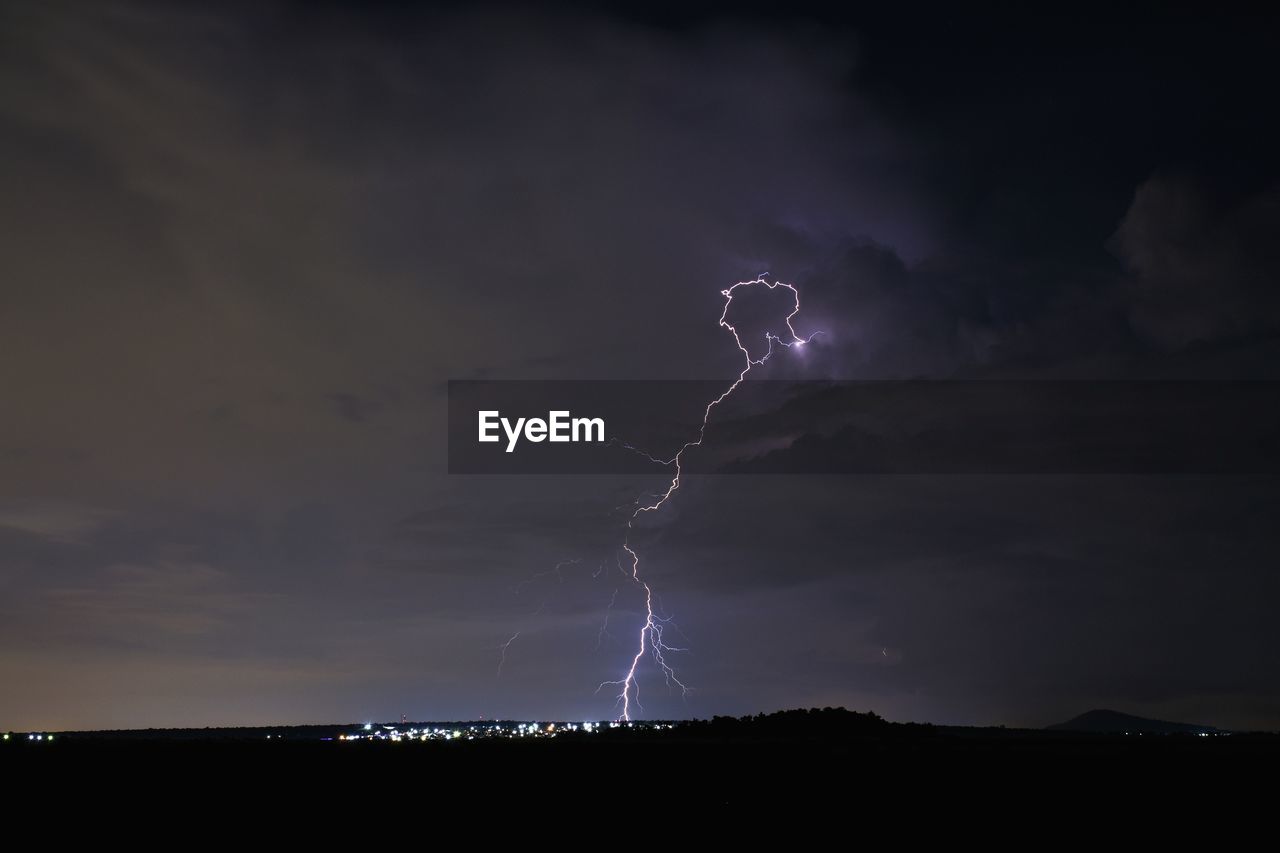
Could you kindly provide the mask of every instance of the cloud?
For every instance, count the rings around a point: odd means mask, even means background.
[[[201,499],[277,492],[287,480],[325,489],[372,464],[388,472],[444,436],[441,400],[428,390],[455,375],[686,376],[692,368],[718,377],[733,361],[723,339],[706,331],[725,283],[752,273],[771,251],[765,232],[859,234],[924,250],[926,207],[893,180],[907,170],[913,149],[846,86],[855,51],[849,36],[724,23],[678,34],[596,17],[495,11],[408,17],[392,32],[360,17],[302,15],[290,4],[235,11],[124,4],[10,7],[4,28],[17,41],[0,82],[4,158],[24,164],[0,202],[0,222],[14,247],[0,261],[8,299],[0,323],[7,350],[0,377],[22,397],[0,428],[0,449],[26,448],[15,464],[15,479],[48,483],[62,472],[50,454],[81,454],[77,488],[162,495],[199,480]],[[378,428],[380,440],[352,433],[353,422]]]
[[[1280,254],[1273,235],[1280,216],[1280,188],[1273,187],[1232,198],[1188,177],[1160,175],[1141,184],[1110,243],[1130,274],[1126,282],[1133,324],[1143,336],[1165,350],[1224,340],[1274,334],[1280,330]]]
[[[22,503],[0,506],[0,527],[47,539],[69,542],[80,541],[97,530],[116,514],[111,511],[102,509],[43,503]]]

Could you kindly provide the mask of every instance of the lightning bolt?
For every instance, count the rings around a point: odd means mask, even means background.
[[[506,655],[509,648],[520,636],[520,632],[517,631],[504,643],[499,646],[500,652],[500,657],[495,678],[500,678],[502,673],[503,667],[505,665]]]
[[[604,618],[598,633],[597,642],[595,648],[598,652],[602,645],[604,637],[608,636],[613,639],[608,630],[609,623],[618,592],[620,588],[616,586],[606,609]]]
[[[527,579],[511,588],[512,594],[520,595],[525,589],[543,578],[555,575],[559,583],[564,584],[563,567],[580,564],[580,559],[562,560],[552,568],[545,571],[535,573]],[[500,653],[500,658],[497,669],[496,678],[500,679],[509,647],[521,636],[521,631],[517,631],[508,639],[498,646]],[[536,609],[527,618],[531,619],[541,614],[547,608],[547,599],[544,597]]]
[[[662,460],[629,445],[623,446],[675,470],[665,492],[650,496],[651,504],[639,498],[626,524],[626,533],[621,548],[628,556],[630,563],[629,578],[643,590],[645,595],[645,620],[638,634],[636,651],[625,674],[618,679],[601,682],[596,693],[609,686],[619,688],[615,705],[621,707],[620,721],[630,721],[632,705],[643,711],[639,698],[638,667],[648,652],[663,675],[668,687],[679,686],[684,697],[691,689],[682,682],[666,659],[666,654],[685,650],[665,644],[662,634],[670,621],[655,614],[652,587],[641,577],[639,556],[630,543],[630,535],[638,518],[662,507],[681,486],[683,456],[690,449],[701,446],[713,411],[739,387],[753,368],[764,364],[774,352],[775,344],[788,348],[804,346],[820,333],[816,332],[805,338],[798,336],[791,322],[800,310],[799,292],[793,285],[780,282],[767,282],[765,273],[755,279],[739,282],[720,292],[725,299],[718,326],[729,331],[744,359],[743,367],[737,377],[725,390],[706,405],[703,419],[696,438],[684,444],[670,459]],[[786,341],[771,332],[765,332],[766,350],[759,358],[753,359],[738,330],[727,318],[736,290],[761,285],[771,291],[782,287],[793,295],[793,308],[784,321],[790,338]]]
[[[564,580],[562,569],[568,566],[580,564],[581,558],[563,560],[557,563],[550,569],[532,574],[529,578],[511,587],[512,593],[518,595],[531,585],[544,578],[553,575],[557,578],[557,582],[563,584]]]

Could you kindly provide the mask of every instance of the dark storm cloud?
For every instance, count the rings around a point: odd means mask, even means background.
[[[1216,341],[1275,335],[1280,329],[1280,250],[1275,239],[1280,216],[1280,189],[1272,187],[1238,198],[1214,198],[1215,193],[1185,177],[1156,177],[1142,184],[1112,240],[1113,248],[1131,274],[1126,281],[1134,324],[1139,333],[1161,347],[1173,349]]]
[[[443,380],[472,373],[654,376],[703,369],[717,376],[722,342],[704,334],[723,282],[759,272],[755,233],[765,221],[787,229],[856,230],[922,250],[929,238],[919,209],[894,181],[910,150],[843,85],[854,54],[847,36],[721,23],[680,34],[588,16],[491,11],[409,17],[396,29],[339,10],[311,13],[292,6],[29,4],[7,6],[0,112],[4,161],[2,367],[9,405],[0,432],[5,462],[6,588],[10,590],[7,680],[30,674],[35,643],[49,684],[6,712],[33,725],[76,679],[69,661],[94,648],[96,701],[122,707],[130,691],[154,710],[129,722],[236,720],[239,697],[259,676],[244,661],[251,652],[297,696],[290,717],[351,717],[347,697],[384,688],[321,688],[331,660],[354,659],[394,695],[424,680],[423,666],[470,685],[432,713],[471,714],[468,696],[490,692],[490,652],[525,606],[507,590],[579,550],[602,553],[609,508],[628,498],[604,493],[601,519],[576,513],[566,488],[507,498],[442,481]],[[436,634],[437,662],[388,663],[408,630]],[[566,667],[549,680],[570,694],[609,666]],[[207,679],[206,707],[175,704],[194,677]],[[509,706],[508,713],[569,713],[545,687],[542,710]]]
[[[1251,88],[1223,94],[1200,57],[1165,57],[1156,21],[1134,29],[1142,55],[1103,33],[1091,73],[1063,77],[1088,34],[1069,21],[1034,39],[1016,22],[884,19],[885,9],[819,28],[828,11],[765,20],[648,7],[627,17],[490,8],[434,13],[343,4],[8,3],[0,14],[0,385],[0,637],[4,726],[158,725],[422,716],[603,716],[610,710],[591,690],[614,672],[639,605],[619,573],[613,538],[635,484],[605,480],[446,478],[443,383],[449,378],[717,378],[733,375],[737,354],[716,324],[722,287],[767,270],[802,287],[801,330],[826,332],[805,355],[773,364],[773,377],[881,378],[1006,375],[1195,375],[1274,365],[1274,204],[1265,127],[1224,170]],[[679,502],[642,529],[662,595],[697,651],[682,662],[701,691],[690,706],[654,691],[653,714],[703,714],[840,702],[920,719],[1045,722],[1117,696],[1176,717],[1179,709],[1274,724],[1276,698],[1259,666],[1276,648],[1251,605],[1271,593],[1253,501],[1225,520],[1170,500],[1134,543],[1081,491],[762,479],[687,484]],[[1247,38],[1221,61],[1233,81],[1259,61]],[[494,677],[497,644],[521,630],[501,682]],[[600,613],[617,592],[615,637],[600,634]],[[1190,546],[1216,540],[1230,559]]]
[[[753,232],[761,222],[920,241],[921,211],[892,183],[907,148],[842,88],[852,49],[840,37],[795,38],[726,25],[681,37],[600,21],[498,12],[425,19],[394,37],[343,18],[297,16],[289,7],[221,14],[181,7],[70,7],[76,14],[32,4],[10,12],[11,69],[0,92],[10,184],[4,224],[15,248],[4,260],[11,308],[4,316],[9,387],[21,387],[27,405],[0,445],[41,433],[48,445],[89,454],[88,479],[164,480],[173,466],[186,466],[206,484],[290,463],[308,467],[307,448],[363,440],[315,421],[327,405],[350,421],[366,419],[375,401],[399,394],[404,418],[430,425],[428,387],[446,377],[492,366],[509,373],[554,362],[567,373],[670,373],[723,347],[703,332],[721,282],[761,263]],[[373,444],[372,452],[403,460],[420,433]],[[99,419],[92,438],[80,433],[67,407]],[[38,457],[16,463],[37,480],[51,476]],[[658,331],[649,344],[618,329]]]

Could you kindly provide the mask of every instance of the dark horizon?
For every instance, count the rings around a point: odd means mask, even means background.
[[[1134,737],[1142,735],[1268,736],[1280,734],[1273,731],[1229,731],[1193,722],[1150,719],[1111,709],[1093,709],[1041,728],[1012,728],[1005,726],[946,726],[923,721],[891,721],[872,711],[829,706],[822,708],[795,708],[758,711],[754,714],[643,720],[482,719],[420,719],[404,716],[400,719],[313,723],[250,723],[211,727],[174,727],[72,730],[39,729],[26,732],[6,732],[5,741],[59,740],[66,737],[77,741],[170,739],[197,740],[277,738],[305,741],[334,740],[339,733],[370,740],[408,733],[421,734],[435,733],[435,740],[449,740],[450,731],[501,732],[510,737],[527,726],[550,739],[557,734],[626,730],[662,737],[662,732],[681,727],[775,724],[790,721],[801,724],[793,731],[775,731],[784,739],[798,739],[813,734],[802,725],[809,719],[839,728],[856,730],[867,725],[908,732],[917,737],[963,734],[995,736],[1010,734],[1022,738],[1039,735],[1101,735]]]
[[[756,345],[777,334],[777,353],[749,377],[798,383],[916,380],[1268,383],[1280,381],[1280,119],[1274,109],[1276,13],[1165,7],[931,10],[830,4],[625,3],[608,12],[570,1],[520,9],[496,4],[11,2],[0,7],[0,386],[0,731],[56,731],[378,719],[607,719],[620,712],[611,687],[632,662],[648,599],[620,546],[636,546],[678,683],[649,655],[638,658],[639,718],[705,718],[838,705],[902,722],[1040,728],[1099,707],[1230,730],[1280,730],[1280,566],[1274,430],[1217,428],[1212,449],[1229,467],[1185,470],[1132,453],[1111,467],[851,474],[849,446],[892,421],[929,449],[950,404],[928,394],[865,411],[812,396],[715,412],[696,463],[743,473],[694,476],[628,534],[626,507],[667,487],[662,475],[451,474],[450,381],[732,381],[742,358],[720,319],[727,288],[762,277],[785,288],[743,288],[732,319]],[[1018,439],[999,417],[974,420],[965,448]],[[1149,414],[1154,440],[1184,427],[1176,403]],[[1063,425],[1050,417],[1037,451],[1055,447]]]

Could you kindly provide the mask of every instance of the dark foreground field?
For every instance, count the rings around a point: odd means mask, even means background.
[[[17,735],[0,750],[0,763],[13,794],[120,801],[160,808],[321,804],[326,815],[350,809],[363,816],[380,804],[447,802],[570,810],[631,801],[680,807],[825,803],[863,810],[881,808],[988,810],[1026,805],[1068,813],[1082,810],[1173,809],[1255,811],[1270,802],[1271,776],[1280,758],[1280,736],[1261,734],[1136,736],[891,724],[871,715],[830,710],[681,724],[664,731],[618,729],[535,740],[488,739],[439,742],[347,742],[319,739],[357,726],[226,730],[59,734],[53,743],[28,741]]]

